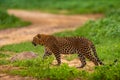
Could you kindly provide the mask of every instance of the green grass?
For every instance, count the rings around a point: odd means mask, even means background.
[[[0,65],[6,65],[11,63],[8,61],[9,60],[4,59],[0,59]]]
[[[16,17],[12,15],[8,15],[6,11],[2,10],[0,10],[0,29],[1,29],[14,28],[12,27],[16,28],[26,26],[30,24],[30,22],[27,22],[23,21]]]
[[[6,57],[10,57],[9,56],[8,54],[0,53],[0,58]]]
[[[52,66],[52,64],[51,64],[54,59],[53,55],[47,59],[43,60],[42,61],[43,51],[43,47],[39,46],[35,47],[30,43],[32,42],[26,42],[18,44],[7,45],[0,48],[0,51],[4,52],[7,51],[18,53],[26,51],[32,51],[38,54],[40,56],[39,57],[35,59],[18,61],[11,63],[7,60],[5,59],[11,56],[1,53],[0,54],[0,65],[11,65],[19,67],[21,67],[24,69],[8,71],[10,72],[7,73],[14,74],[24,76],[31,76],[39,79],[64,80],[82,79],[87,80],[120,80],[120,54],[120,26],[120,15],[119,17],[120,11],[120,1],[118,0],[98,0],[100,1],[92,0],[76,0],[78,1],[72,0],[28,0],[0,0],[0,4],[1,8],[7,9],[10,8],[24,9],[37,10],[41,10],[49,12],[58,13],[62,11],[68,13],[72,13],[76,14],[83,13],[106,13],[106,17],[102,19],[95,21],[89,21],[84,25],[80,28],[79,28],[74,31],[67,31],[59,33],[54,34],[54,35],[59,36],[82,36],[87,38],[94,42],[95,45],[97,50],[98,55],[100,58],[105,64],[104,66],[95,67],[94,72],[92,73],[87,73],[89,72],[83,70],[79,70],[74,67],[70,67],[66,64],[62,64],[61,66]],[[25,23],[17,18],[13,16],[8,15],[5,11],[0,11],[0,29],[4,29],[6,28],[18,26],[22,26],[27,24],[29,23]],[[76,56],[77,55],[72,55],[68,57],[65,58],[69,61],[73,60]],[[117,64],[110,66],[110,63],[111,65],[116,58],[118,60]],[[112,9],[117,9],[117,12],[116,10]],[[60,5],[62,4],[63,6]]]
[[[94,73],[93,73],[89,76],[90,78],[90,80],[119,80],[120,78],[120,74],[119,76],[120,72],[120,62],[119,64],[112,66],[104,66],[98,67],[96,68]]]
[[[76,54],[71,54],[73,55],[69,55],[65,56],[65,58],[67,61],[71,61],[77,58],[79,56]]]
[[[55,13],[63,13],[61,12],[66,13],[78,14],[81,13],[105,13],[107,11],[109,12],[110,10],[115,9],[119,9],[120,7],[120,1],[118,0],[108,0],[110,1],[106,0],[0,0],[0,4],[1,8],[8,9],[8,8],[23,9],[35,10],[39,10]]]
[[[26,42],[18,44],[7,45],[0,48],[0,51],[8,51],[17,53],[25,51],[32,51],[38,53],[40,57],[39,57],[36,59],[29,60],[17,61],[13,63],[11,63],[13,66],[24,67],[24,69],[18,70],[13,70],[10,72],[8,73],[15,74],[25,76],[31,76],[39,79],[43,79],[60,80],[70,80],[76,79],[95,80],[119,80],[120,78],[120,56],[120,35],[120,18],[119,13],[120,15],[120,10],[116,10],[118,11],[112,11],[106,14],[106,17],[102,19],[95,21],[90,21],[88,22],[80,28],[79,28],[74,31],[68,31],[54,34],[54,35],[59,36],[82,36],[87,38],[94,42],[94,43],[96,47],[99,58],[106,64],[103,66],[95,67],[94,72],[92,73],[88,73],[88,72],[83,70],[79,70],[74,67],[70,67],[66,64],[62,64],[61,66],[52,66],[53,57],[51,57],[45,60],[42,60],[43,51],[43,47],[40,46],[34,47],[31,42]],[[118,61],[115,65],[110,66],[110,64],[113,64],[113,62],[116,58]],[[75,56],[66,59],[70,60],[74,58],[74,57]],[[8,64],[6,63],[2,62],[4,63],[2,64]]]
[[[49,58],[43,61],[40,57],[39,58],[31,60],[27,60],[15,62],[13,65],[16,66],[26,67],[28,69],[20,70],[15,70],[9,73],[11,73],[16,74],[24,76],[30,76],[41,79],[49,78],[47,79],[57,80],[55,79],[60,80],[69,79],[71,80],[76,77],[79,77],[79,75],[82,75],[82,70],[81,72],[79,71],[75,68],[70,68],[68,65],[64,64],[60,65],[62,66],[55,66],[51,67],[51,64],[53,60],[53,58]],[[61,75],[63,76],[60,76]],[[71,76],[72,75],[74,76]]]

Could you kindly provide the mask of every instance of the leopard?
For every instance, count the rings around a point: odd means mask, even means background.
[[[32,42],[33,45],[35,46],[39,45],[44,46],[44,52],[43,59],[53,54],[55,57],[57,61],[57,65],[60,65],[61,63],[61,54],[77,54],[79,59],[81,63],[81,65],[76,68],[81,68],[85,67],[86,63],[86,58],[93,62],[96,66],[100,65],[104,65],[103,63],[98,57],[95,46],[92,41],[91,41],[84,37],[75,36],[71,37],[61,37],[52,35],[44,34],[38,34],[34,36]]]

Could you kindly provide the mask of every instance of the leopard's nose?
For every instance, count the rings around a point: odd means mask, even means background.
[[[31,43],[35,46],[37,45],[33,42]]]

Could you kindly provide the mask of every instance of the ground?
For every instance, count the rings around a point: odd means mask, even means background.
[[[33,24],[32,25],[21,28],[17,28],[2,30],[0,32],[0,46],[6,45],[9,44],[18,43],[26,41],[31,41],[34,35],[39,34],[37,33],[41,33],[52,34],[56,32],[60,32],[66,30],[73,30],[82,25],[87,21],[90,20],[94,20],[99,18],[103,16],[104,15],[98,14],[94,14],[78,15],[70,15],[54,14],[44,13],[36,11],[30,11],[18,10],[14,10],[10,9],[12,10],[8,10],[8,13],[12,15],[14,15],[24,20],[29,21]],[[36,80],[30,77],[11,76],[11,75],[3,73],[0,73],[0,80],[9,80],[7,79],[12,80]],[[64,62],[69,64],[69,66],[77,66],[79,65],[75,65],[79,63],[79,60],[77,59],[71,60],[73,61],[68,61],[63,58],[64,56],[63,54],[62,56],[62,60],[63,64]],[[89,62],[85,68],[85,69],[89,69],[87,70],[92,71],[92,69],[93,63]],[[13,68],[9,66],[0,66],[0,70],[8,69],[9,70],[15,69],[17,68]]]

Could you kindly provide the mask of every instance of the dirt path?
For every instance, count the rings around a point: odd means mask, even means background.
[[[0,74],[0,80],[38,80],[36,79],[35,79],[31,77],[27,77],[15,76],[10,75],[6,74],[2,73],[4,74]]]
[[[3,72],[5,71],[16,70],[20,69],[18,67],[14,67],[5,65],[1,65],[3,66],[0,66],[0,80],[37,80],[37,79],[30,77],[23,77],[15,75],[10,75]]]
[[[92,19],[90,20],[94,20],[99,18],[103,15],[97,14],[91,15],[93,14],[85,15],[60,15],[45,13],[35,11],[31,11],[17,10],[8,10],[8,13],[16,16],[24,20],[30,21],[32,24],[32,25],[22,28],[16,28],[18,29],[12,28],[14,29],[1,30],[0,33],[0,46],[6,45],[9,44],[18,43],[26,41],[28,41],[32,40],[32,37],[37,34],[40,33],[52,34],[53,33],[62,31],[67,30],[73,30],[85,23],[86,21]]]

